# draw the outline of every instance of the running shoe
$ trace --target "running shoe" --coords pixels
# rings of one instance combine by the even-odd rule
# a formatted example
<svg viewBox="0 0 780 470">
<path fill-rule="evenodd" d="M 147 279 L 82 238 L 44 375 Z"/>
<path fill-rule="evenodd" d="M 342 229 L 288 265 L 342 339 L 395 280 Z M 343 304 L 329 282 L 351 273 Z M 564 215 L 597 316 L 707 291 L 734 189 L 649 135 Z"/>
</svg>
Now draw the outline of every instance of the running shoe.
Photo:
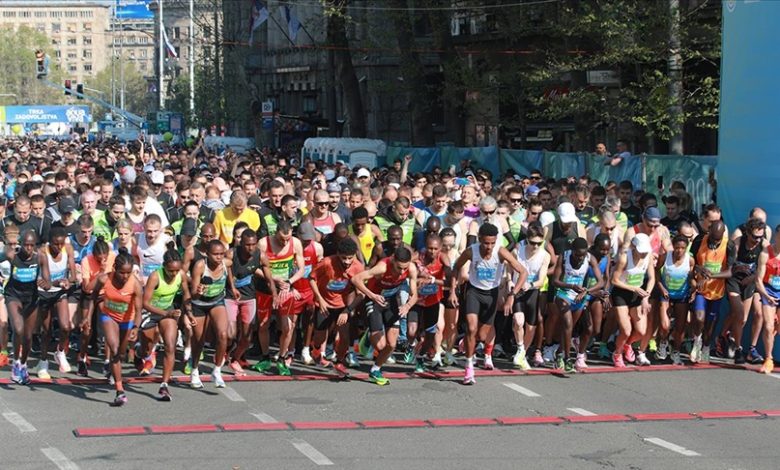
<svg viewBox="0 0 780 470">
<path fill-rule="evenodd" d="M 301 354 L 302 362 L 306 365 L 310 365 L 314 363 L 314 359 L 312 357 L 310 353 L 310 348 L 308 347 L 304 347 Z"/>
<path fill-rule="evenodd" d="M 374 383 L 378 385 L 383 386 L 389 384 L 389 380 L 383 377 L 382 373 L 380 368 L 380 370 L 374 370 L 369 373 L 369 380 Z"/>
<path fill-rule="evenodd" d="M 603 342 L 599 344 L 598 353 L 599 358 L 604 359 L 609 359 L 612 353 L 610 351 L 606 343 Z"/>
<path fill-rule="evenodd" d="M 520 361 L 518 365 L 520 369 L 526 371 L 531 369 L 530 363 L 529 365 L 526 355 L 524 350 L 520 356 Z"/>
<path fill-rule="evenodd" d="M 751 346 L 748 356 L 748 361 L 752 364 L 758 364 L 764 362 L 764 358 L 763 357 L 757 350 L 754 346 Z"/>
<path fill-rule="evenodd" d="M 204 387 L 202 382 L 200 378 L 199 372 L 196 368 L 191 372 L 190 376 L 191 380 L 190 384 L 191 388 L 196 389 L 201 389 Z"/>
<path fill-rule="evenodd" d="M 191 374 L 192 370 L 192 359 L 190 358 L 185 361 L 185 362 L 183 370 L 184 374 L 188 375 Z"/>
<path fill-rule="evenodd" d="M 229 367 L 233 372 L 235 376 L 246 376 L 246 373 L 241 365 L 237 360 L 234 360 L 229 363 Z"/>
<path fill-rule="evenodd" d="M 565 362 L 564 364 L 563 371 L 565 374 L 572 374 L 577 372 L 576 366 L 575 359 L 572 358 L 568 358 Z"/>
<path fill-rule="evenodd" d="M 701 363 L 705 363 L 706 364 L 710 363 L 710 346 L 708 345 L 702 347 L 701 358 Z"/>
<path fill-rule="evenodd" d="M 559 370 L 563 370 L 565 366 L 565 361 L 562 353 L 561 355 L 557 355 L 555 362 L 554 369 Z"/>
<path fill-rule="evenodd" d="M 633 346 L 627 343 L 626 343 L 623 348 L 623 352 L 625 359 L 626 362 L 630 363 L 634 363 L 636 359 L 635 350 L 634 352 Z"/>
<path fill-rule="evenodd" d="M 537 368 L 545 366 L 544 365 L 544 360 L 542 354 L 542 352 L 537 348 L 534 353 L 534 356 L 532 360 L 532 365 Z"/>
<path fill-rule="evenodd" d="M 465 369 L 465 373 L 463 381 L 464 386 L 465 385 L 474 385 L 475 383 L 475 379 L 474 370 L 473 366 L 469 365 L 467 365 Z"/>
<path fill-rule="evenodd" d="M 648 351 L 652 352 L 656 352 L 657 350 L 657 342 L 655 338 L 651 338 L 648 343 Z"/>
<path fill-rule="evenodd" d="M 284 360 L 281 360 L 276 363 L 277 372 L 278 370 L 278 375 L 283 376 L 292 376 L 291 371 Z"/>
<path fill-rule="evenodd" d="M 396 364 L 396 360 L 392 354 L 386 359 L 387 364 Z"/>
<path fill-rule="evenodd" d="M 71 371 L 71 367 L 67 359 L 65 352 L 60 350 L 57 350 L 54 355 L 55 361 L 58 364 L 60 373 L 68 373 Z"/>
<path fill-rule="evenodd" d="M 406 364 L 414 364 L 415 362 L 415 354 L 413 348 L 411 346 L 406 349 L 404 356 L 403 362 Z"/>
<path fill-rule="evenodd" d="M 150 375 L 153 371 L 156 365 L 156 359 L 155 357 L 156 355 L 153 351 L 151 355 L 143 359 L 143 365 L 141 371 L 138 373 L 142 376 Z"/>
<path fill-rule="evenodd" d="M 111 371 L 110 362 L 108 361 L 104 361 L 103 364 L 102 369 L 102 373 L 105 378 L 107 378 L 111 376 Z"/>
<path fill-rule="evenodd" d="M 426 372 L 426 368 L 425 366 L 424 359 L 422 358 L 417 358 L 416 360 L 415 369 L 415 373 L 422 373 Z"/>
<path fill-rule="evenodd" d="M 520 367 L 521 359 L 525 354 L 525 353 L 524 349 L 520 348 L 518 348 L 518 349 L 514 356 L 513 357 L 512 361 L 514 366 L 519 368 Z"/>
<path fill-rule="evenodd" d="M 253 365 L 250 369 L 257 372 L 264 373 L 268 371 L 273 366 L 269 358 L 264 358 Z"/>
<path fill-rule="evenodd" d="M 682 366 L 683 364 L 680 351 L 672 350 L 671 355 L 672 364 L 678 366 Z"/>
<path fill-rule="evenodd" d="M 668 355 L 668 342 L 665 340 L 663 340 L 659 342 L 658 347 L 655 354 L 655 358 L 658 360 L 662 361 L 667 359 Z"/>
<path fill-rule="evenodd" d="M 117 391 L 116 394 L 114 401 L 113 400 L 113 405 L 117 407 L 121 407 L 122 406 L 128 402 L 128 398 L 124 392 Z"/>
<path fill-rule="evenodd" d="M 651 363 L 644 352 L 639 352 L 636 356 L 636 364 L 640 366 L 647 366 L 651 365 Z"/>
<path fill-rule="evenodd" d="M 360 363 L 355 353 L 351 351 L 349 351 L 346 356 L 346 361 L 348 366 L 354 368 L 359 367 Z"/>
<path fill-rule="evenodd" d="M 78 375 L 84 377 L 88 377 L 89 373 L 88 365 L 86 360 L 79 360 L 77 363 L 77 371 Z"/>
<path fill-rule="evenodd" d="M 183 361 L 186 362 L 191 359 L 191 347 L 185 347 L 183 350 Z"/>
<path fill-rule="evenodd" d="M 212 372 L 211 377 L 214 383 L 216 388 L 225 388 L 226 385 L 221 373 L 221 369 L 217 367 L 215 367 Z"/>
<path fill-rule="evenodd" d="M 619 368 L 625 368 L 626 366 L 623 359 L 623 355 L 620 353 L 615 353 L 612 355 L 612 359 L 614 367 Z"/>
<path fill-rule="evenodd" d="M 372 358 L 370 338 L 368 329 L 366 331 L 361 338 L 359 342 L 359 354 L 365 358 Z"/>
<path fill-rule="evenodd" d="M 726 338 L 722 335 L 718 335 L 715 342 L 715 350 L 713 355 L 716 357 L 720 357 L 722 358 L 726 357 L 727 349 L 728 347 Z"/>
<path fill-rule="evenodd" d="M 736 351 L 738 347 L 736 341 L 733 337 L 729 336 L 728 340 L 727 351 L 727 356 L 732 359 L 735 357 Z"/>
<path fill-rule="evenodd" d="M 494 366 L 491 355 L 485 355 L 484 358 L 484 364 L 483 366 L 485 370 L 494 370 Z"/>
<path fill-rule="evenodd" d="M 502 345 L 497 343 L 498 344 L 495 344 L 493 352 L 493 356 L 494 356 L 498 358 L 505 358 L 506 354 L 504 349 Z"/>
<path fill-rule="evenodd" d="M 11 381 L 18 384 L 21 384 L 21 363 L 18 361 L 14 361 L 12 365 L 11 374 Z"/>
<path fill-rule="evenodd" d="M 555 351 L 554 351 L 552 346 L 547 346 L 546 344 L 543 348 L 542 355 L 543 361 L 546 363 L 550 363 L 554 361 L 555 355 Z"/>
<path fill-rule="evenodd" d="M 27 385 L 31 382 L 30 377 L 29 371 L 26 364 L 22 364 L 20 367 L 20 382 L 18 382 L 22 385 Z"/>
<path fill-rule="evenodd" d="M 690 361 L 693 363 L 697 363 L 701 360 L 702 352 L 702 348 L 703 344 L 701 336 L 694 339 L 690 354 Z"/>
<path fill-rule="evenodd" d="M 767 357 L 759 371 L 759 373 L 770 374 L 773 372 L 774 367 L 774 363 L 772 357 Z"/>
<path fill-rule="evenodd" d="M 47 360 L 40 360 L 37 366 L 36 373 L 38 378 L 46 380 L 51 379 L 48 362 Z"/>
<path fill-rule="evenodd" d="M 577 370 L 581 370 L 589 368 L 586 362 L 586 354 L 584 353 L 578 353 L 576 359 L 574 366 Z"/>
<path fill-rule="evenodd" d="M 734 364 L 737 365 L 741 365 L 745 364 L 746 360 L 745 355 L 742 348 L 740 347 L 735 350 L 734 355 Z"/>
<path fill-rule="evenodd" d="M 169 390 L 168 386 L 166 383 L 162 383 L 158 391 L 159 399 L 159 401 L 166 402 L 170 402 L 172 401 L 172 397 Z"/>
<path fill-rule="evenodd" d="M 334 365 L 334 370 L 341 379 L 345 379 L 349 377 L 349 373 L 346 367 L 343 363 L 339 362 L 335 364 Z"/>
<path fill-rule="evenodd" d="M 446 351 L 443 360 L 444 365 L 449 366 L 455 365 L 457 362 L 457 360 L 451 351 Z"/>
<path fill-rule="evenodd" d="M 444 366 L 442 362 L 442 359 L 440 354 L 436 354 L 438 355 L 435 355 L 431 362 L 430 366 L 431 370 L 438 370 Z"/>
<path fill-rule="evenodd" d="M 8 352 L 4 350 L 0 352 L 0 368 L 7 366 L 9 363 L 9 359 Z"/>
</svg>

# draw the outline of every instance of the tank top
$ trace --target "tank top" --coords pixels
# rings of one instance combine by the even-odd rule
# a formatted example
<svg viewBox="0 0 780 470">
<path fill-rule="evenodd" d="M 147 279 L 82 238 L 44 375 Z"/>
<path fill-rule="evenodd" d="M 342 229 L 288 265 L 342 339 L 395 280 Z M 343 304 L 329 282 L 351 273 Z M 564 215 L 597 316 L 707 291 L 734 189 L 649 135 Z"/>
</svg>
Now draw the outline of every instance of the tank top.
<svg viewBox="0 0 780 470">
<path fill-rule="evenodd" d="M 758 258 L 763 250 L 762 242 L 757 243 L 755 247 L 751 249 L 747 247 L 747 236 L 742 236 L 740 242 L 736 260 L 735 261 L 735 266 L 745 266 L 749 269 L 746 271 L 738 271 L 733 273 L 733 277 L 737 280 L 741 280 L 755 273 Z"/>
<path fill-rule="evenodd" d="M 329 211 L 327 216 L 322 219 L 317 219 L 312 216 L 312 224 L 316 230 L 320 232 L 323 235 L 327 235 L 333 232 L 335 228 L 336 223 L 333 219 L 333 212 Z"/>
<path fill-rule="evenodd" d="M 455 249 L 458 250 L 461 245 L 461 241 L 463 236 L 462 231 L 462 227 L 460 221 L 452 225 L 448 224 L 445 216 L 441 221 L 441 229 L 447 228 L 451 228 L 455 233 Z"/>
<path fill-rule="evenodd" d="M 764 285 L 768 286 L 776 292 L 780 292 L 780 258 L 778 258 L 778 254 L 774 250 L 774 246 L 768 246 L 768 252 L 769 258 L 766 264 L 765 272 L 763 280 Z"/>
<path fill-rule="evenodd" d="M 156 271 L 158 275 L 158 284 L 152 294 L 151 304 L 159 309 L 166 310 L 170 309 L 176 296 L 181 289 L 182 279 L 182 275 L 179 271 L 170 283 L 168 283 L 165 278 L 165 272 L 163 268 L 161 268 Z"/>
<path fill-rule="evenodd" d="M 134 319 L 135 307 L 133 300 L 136 278 L 134 275 L 129 276 L 128 280 L 121 288 L 117 289 L 112 282 L 112 274 L 109 274 L 108 279 L 104 287 L 104 300 L 103 309 L 104 313 L 117 322 L 122 323 L 126 323 Z"/>
<path fill-rule="evenodd" d="M 294 251 L 292 238 L 288 243 L 286 247 L 282 249 L 282 253 L 277 254 L 273 252 L 271 240 L 270 238 L 267 239 L 266 255 L 269 261 L 270 270 L 273 278 L 281 280 L 289 280 L 293 272 L 295 266 L 294 259 Z"/>
<path fill-rule="evenodd" d="M 316 250 L 316 246 L 314 242 L 310 242 L 303 250 L 304 266 L 304 276 L 294 284 L 294 288 L 300 292 L 307 292 L 311 291 L 311 287 L 309 280 L 313 267 L 318 262 Z"/>
<path fill-rule="evenodd" d="M 200 283 L 206 287 L 203 293 L 199 298 L 192 300 L 193 304 L 201 306 L 209 306 L 214 305 L 224 299 L 225 295 L 225 288 L 227 280 L 227 270 L 223 261 L 222 266 L 222 273 L 218 278 L 210 268 L 207 261 L 205 261 L 204 271 L 202 275 Z"/>
<path fill-rule="evenodd" d="M 24 260 L 17 254 L 11 262 L 11 269 L 10 276 L 7 282 L 5 290 L 7 294 L 15 294 L 26 296 L 31 296 L 37 294 L 37 281 L 39 273 L 38 256 L 36 251 L 28 260 Z"/>
<path fill-rule="evenodd" d="M 47 246 L 45 250 L 48 262 L 49 273 L 51 282 L 58 281 L 66 278 L 68 273 L 68 256 L 64 246 L 61 251 L 60 256 L 60 261 L 55 261 L 50 252 L 51 248 Z M 39 292 L 59 292 L 63 289 L 61 287 L 52 285 L 48 290 L 38 288 Z"/>
<path fill-rule="evenodd" d="M 392 262 L 393 258 L 388 257 L 381 260 L 380 263 L 384 263 L 386 266 L 386 272 L 379 278 L 373 277 L 369 279 L 367 287 L 371 291 L 387 298 L 393 297 L 399 292 L 401 287 L 408 276 L 408 270 L 398 273 L 393 272 Z"/>
<path fill-rule="evenodd" d="M 667 253 L 664 265 L 662 266 L 661 277 L 662 283 L 669 293 L 669 299 L 677 301 L 687 298 L 689 289 L 690 261 L 690 255 L 687 251 L 679 266 L 674 263 L 672 251 Z"/>
<path fill-rule="evenodd" d="M 252 283 L 254 272 L 260 267 L 259 256 L 259 252 L 255 251 L 243 265 L 240 260 L 239 253 L 240 248 L 235 248 L 233 252 L 232 265 L 231 269 L 233 274 L 234 286 L 239 292 L 242 300 L 250 300 L 255 298 L 255 289 Z"/>
<path fill-rule="evenodd" d="M 634 261 L 633 250 L 628 250 L 626 255 L 627 259 L 627 265 L 620 277 L 621 281 L 632 287 L 640 287 L 643 285 L 646 274 L 648 264 L 650 259 L 649 255 L 645 256 L 640 263 L 635 265 Z"/>
<path fill-rule="evenodd" d="M 481 258 L 480 249 L 480 243 L 474 243 L 469 248 L 472 253 L 469 271 L 469 282 L 474 287 L 483 290 L 491 290 L 499 287 L 502 280 L 504 267 L 502 262 L 498 256 L 500 245 L 496 243 L 488 259 Z"/>
<path fill-rule="evenodd" d="M 597 279 L 592 267 L 589 267 L 586 275 L 586 279 L 585 286 L 589 289 L 595 286 L 597 282 Z M 600 273 L 603 279 L 610 261 L 610 256 L 605 256 L 599 260 L 598 267 Z"/>
<path fill-rule="evenodd" d="M 129 212 L 126 215 L 127 219 L 131 222 L 133 234 L 139 235 L 144 233 L 144 226 L 143 222 L 146 216 L 145 212 L 141 218 L 141 222 L 135 222 Z"/>
<path fill-rule="evenodd" d="M 364 263 L 367 265 L 371 258 L 376 242 L 370 226 L 367 224 L 362 233 L 358 235 L 354 234 L 354 228 L 350 224 L 349 229 L 350 234 L 357 236 L 359 242 L 359 246 L 364 259 Z"/>
<path fill-rule="evenodd" d="M 418 284 L 418 293 L 419 299 L 417 304 L 426 307 L 432 306 L 437 304 L 442 300 L 443 296 L 442 286 L 435 283 L 426 283 L 422 284 Z M 425 255 L 424 251 L 420 253 L 420 260 L 417 265 L 419 273 L 428 275 L 437 280 L 444 280 L 444 265 L 441 261 L 441 257 L 437 256 L 431 263 L 426 266 L 422 261 Z"/>
<path fill-rule="evenodd" d="M 87 243 L 83 245 L 79 243 L 75 235 L 71 235 L 69 238 L 74 252 L 74 260 L 76 264 L 80 264 L 83 259 L 90 254 L 91 254 L 96 240 L 95 236 L 91 236 Z"/>
<path fill-rule="evenodd" d="M 527 241 L 523 241 L 519 243 L 515 253 L 518 260 L 526 269 L 528 272 L 527 284 L 531 285 L 539 280 L 542 269 L 547 269 L 547 267 L 544 263 L 545 255 L 544 257 L 545 250 L 540 246 L 535 254 L 529 258 L 527 257 L 526 250 L 528 246 Z M 517 283 L 518 275 L 516 272 L 513 276 L 513 280 Z"/>
<path fill-rule="evenodd" d="M 649 234 L 646 231 L 647 227 L 644 222 L 642 222 L 634 226 L 635 233 L 642 233 L 647 234 L 650 240 L 651 249 L 653 254 L 658 255 L 662 246 L 662 240 L 659 234 L 658 230 L 651 230 Z"/>
<path fill-rule="evenodd" d="M 708 244 L 708 234 L 703 239 L 696 255 L 696 260 L 697 264 L 707 269 L 714 274 L 720 273 L 726 260 L 728 242 L 725 238 L 720 242 L 720 246 L 714 249 L 709 249 Z M 717 300 L 722 298 L 725 294 L 725 289 L 726 283 L 725 279 L 717 279 L 711 278 L 702 284 L 699 290 L 706 300 Z"/>
<path fill-rule="evenodd" d="M 140 269 L 142 276 L 142 281 L 145 283 L 149 276 L 160 268 L 163 262 L 163 256 L 166 250 L 166 240 L 164 236 L 160 235 L 153 245 L 149 245 L 144 234 L 139 234 L 137 242 L 137 248 L 140 261 Z"/>
<path fill-rule="evenodd" d="M 590 264 L 591 253 L 587 253 L 581 265 L 576 268 L 571 265 L 571 250 L 566 250 L 563 255 L 563 277 L 562 281 L 567 284 L 583 286 Z M 576 291 L 571 289 L 557 289 L 556 296 L 565 300 L 571 303 L 575 301 L 578 295 Z"/>
</svg>

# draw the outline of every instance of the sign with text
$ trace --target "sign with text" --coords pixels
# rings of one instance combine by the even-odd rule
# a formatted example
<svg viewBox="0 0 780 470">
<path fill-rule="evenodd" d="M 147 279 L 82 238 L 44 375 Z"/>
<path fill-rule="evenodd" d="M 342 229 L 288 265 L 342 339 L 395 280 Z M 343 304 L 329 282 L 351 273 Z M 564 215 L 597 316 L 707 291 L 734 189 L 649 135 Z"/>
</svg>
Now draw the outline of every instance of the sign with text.
<svg viewBox="0 0 780 470">
<path fill-rule="evenodd" d="M 71 106 L 0 106 L 0 122 L 28 124 L 39 123 L 84 123 L 91 122 L 92 117 L 88 106 L 79 105 Z"/>
</svg>

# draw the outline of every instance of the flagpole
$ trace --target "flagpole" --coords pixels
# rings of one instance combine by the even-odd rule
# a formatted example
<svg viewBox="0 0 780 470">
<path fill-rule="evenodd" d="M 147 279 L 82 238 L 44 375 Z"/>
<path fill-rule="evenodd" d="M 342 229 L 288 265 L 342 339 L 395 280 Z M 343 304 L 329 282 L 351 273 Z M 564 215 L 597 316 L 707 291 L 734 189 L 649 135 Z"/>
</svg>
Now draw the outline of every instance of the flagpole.
<svg viewBox="0 0 780 470">
<path fill-rule="evenodd" d="M 191 119 L 194 115 L 195 107 L 195 97 L 194 54 L 194 36 L 195 32 L 194 25 L 194 0 L 190 0 L 189 5 L 189 11 L 190 15 L 189 22 L 189 58 L 188 62 L 190 79 L 189 78 L 190 97 L 189 101 L 190 115 Z"/>
<path fill-rule="evenodd" d="M 165 55 L 164 46 L 164 34 L 163 11 L 163 0 L 158 0 L 159 6 L 159 78 L 158 88 L 159 98 L 159 110 L 162 111 L 165 105 L 165 99 L 163 87 L 164 81 L 164 53 Z"/>
<path fill-rule="evenodd" d="M 292 45 L 294 47 L 298 47 L 295 43 L 289 36 L 285 30 L 281 26 L 271 13 L 269 12 L 269 17 L 276 25 Z"/>
</svg>

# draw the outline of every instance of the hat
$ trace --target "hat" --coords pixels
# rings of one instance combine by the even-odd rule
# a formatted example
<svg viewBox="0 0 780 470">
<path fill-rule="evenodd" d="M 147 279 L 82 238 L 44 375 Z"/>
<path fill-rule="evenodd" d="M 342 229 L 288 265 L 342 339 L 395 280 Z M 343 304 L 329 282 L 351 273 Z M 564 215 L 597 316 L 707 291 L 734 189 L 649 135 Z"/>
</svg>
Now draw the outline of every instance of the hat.
<svg viewBox="0 0 780 470">
<path fill-rule="evenodd" d="M 576 215 L 575 207 L 569 202 L 564 202 L 558 206 L 557 211 L 559 218 L 562 223 L 572 223 L 580 221 Z"/>
<path fill-rule="evenodd" d="M 63 197 L 59 202 L 58 209 L 61 214 L 70 213 L 74 212 L 76 209 L 76 204 L 74 200 L 70 197 Z"/>
<path fill-rule="evenodd" d="M 39 182 L 44 182 L 44 178 L 40 175 L 36 174 L 37 175 L 33 175 L 32 180 L 32 181 Z"/>
<path fill-rule="evenodd" d="M 470 176 L 474 177 L 475 175 L 473 171 L 469 169 L 464 172 L 464 177 L 468 177 Z"/>
<path fill-rule="evenodd" d="M 335 183 L 329 183 L 327 186 L 327 192 L 330 193 L 340 193 L 341 191 L 341 185 L 338 183 L 333 182 Z"/>
<path fill-rule="evenodd" d="M 532 197 L 537 195 L 540 191 L 540 190 L 536 185 L 532 185 L 527 188 L 526 187 L 525 193 L 526 197 Z"/>
<path fill-rule="evenodd" d="M 131 166 L 127 166 L 122 169 L 121 174 L 121 178 L 122 182 L 129 184 L 135 183 L 136 177 L 136 173 L 135 169 Z"/>
<path fill-rule="evenodd" d="M 197 232 L 197 219 L 193 218 L 185 218 L 182 224 L 180 234 L 190 236 L 195 236 Z"/>
<path fill-rule="evenodd" d="M 555 216 L 549 211 L 544 211 L 540 216 L 540 220 L 539 218 L 540 223 L 543 227 L 552 224 L 555 220 Z"/>
<path fill-rule="evenodd" d="M 340 186 L 342 194 L 344 192 L 351 193 L 352 191 L 348 184 L 341 184 Z"/>
<path fill-rule="evenodd" d="M 155 169 L 154 164 L 152 163 L 148 163 L 144 165 L 143 170 L 144 173 L 152 173 Z"/>
<path fill-rule="evenodd" d="M 304 222 L 299 225 L 298 230 L 298 238 L 303 241 L 308 241 L 315 240 L 316 236 L 314 226 L 308 222 Z"/>
<path fill-rule="evenodd" d="M 336 184 L 337 183 L 341 185 L 345 185 L 349 183 L 348 182 L 347 178 L 343 176 L 339 176 L 336 180 Z"/>
<path fill-rule="evenodd" d="M 347 163 L 343 160 L 337 160 L 336 163 L 338 165 L 347 166 Z"/>
<path fill-rule="evenodd" d="M 152 184 L 157 185 L 162 185 L 164 182 L 164 176 L 163 172 L 158 170 L 155 170 L 151 172 L 151 180 Z"/>
<path fill-rule="evenodd" d="M 28 180 L 31 179 L 31 173 L 28 171 L 25 170 L 18 173 L 17 174 L 17 178 L 19 178 L 21 176 L 26 176 Z"/>
<path fill-rule="evenodd" d="M 323 173 L 324 176 L 327 182 L 335 179 L 336 177 L 336 173 L 334 170 L 330 169 L 326 169 Z"/>
<path fill-rule="evenodd" d="M 254 195 L 248 198 L 248 206 L 256 206 L 261 207 L 263 204 L 262 200 L 259 196 L 255 195 Z"/>
<path fill-rule="evenodd" d="M 649 207 L 645 210 L 644 214 L 644 218 L 648 220 L 660 220 L 661 216 L 660 212 L 657 207 Z"/>
<path fill-rule="evenodd" d="M 360 168 L 357 172 L 357 178 L 368 177 L 369 177 L 370 179 L 371 175 L 370 171 L 366 168 Z"/>
<path fill-rule="evenodd" d="M 637 252 L 644 254 L 651 252 L 652 249 L 649 236 L 643 233 L 639 233 L 632 239 L 632 243 L 635 248 Z"/>
</svg>

